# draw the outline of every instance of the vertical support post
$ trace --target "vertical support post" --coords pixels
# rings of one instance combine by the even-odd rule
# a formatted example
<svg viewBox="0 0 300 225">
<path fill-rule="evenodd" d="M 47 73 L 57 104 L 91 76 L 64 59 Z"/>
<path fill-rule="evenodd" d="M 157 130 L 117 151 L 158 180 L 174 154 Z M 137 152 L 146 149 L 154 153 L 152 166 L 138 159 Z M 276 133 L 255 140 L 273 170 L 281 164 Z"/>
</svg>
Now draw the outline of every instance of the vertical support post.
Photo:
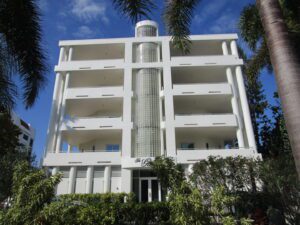
<svg viewBox="0 0 300 225">
<path fill-rule="evenodd" d="M 56 175 L 58 172 L 58 167 L 54 167 L 51 172 L 52 176 Z"/>
<path fill-rule="evenodd" d="M 121 172 L 121 191 L 126 193 L 130 193 L 132 190 L 132 170 L 126 169 L 122 169 Z"/>
<path fill-rule="evenodd" d="M 164 94 L 165 96 L 165 114 L 168 115 L 165 119 L 165 123 L 168 128 L 167 130 L 166 128 L 166 142 L 167 156 L 170 157 L 176 157 L 176 146 L 175 129 L 174 122 L 175 118 L 174 117 L 174 108 L 172 92 L 172 83 L 171 70 L 170 59 L 171 61 L 170 53 L 169 40 L 164 40 L 162 43 L 162 55 L 164 64 L 163 69 Z"/>
<path fill-rule="evenodd" d="M 68 146 L 67 152 L 70 153 L 71 153 L 72 149 L 72 147 L 69 143 Z"/>
<path fill-rule="evenodd" d="M 92 166 L 88 166 L 87 171 L 86 186 L 86 193 L 92 193 L 93 181 L 93 177 L 94 167 Z"/>
<path fill-rule="evenodd" d="M 64 118 L 65 113 L 66 99 L 66 90 L 68 87 L 69 82 L 69 78 L 70 74 L 68 72 L 66 75 L 64 87 L 64 92 L 62 94 L 62 103 L 60 108 L 58 124 L 57 131 L 57 136 L 56 153 L 59 153 L 61 149 L 62 139 L 61 125 L 62 125 Z"/>
<path fill-rule="evenodd" d="M 55 137 L 55 124 L 57 120 L 57 115 L 56 113 L 58 110 L 60 102 L 59 101 L 60 88 L 62 85 L 62 75 L 61 73 L 57 73 L 56 75 L 54 88 L 52 102 L 50 117 L 47 134 L 46 147 L 44 151 L 44 156 L 45 156 L 47 152 L 54 152 L 53 140 Z"/>
<path fill-rule="evenodd" d="M 76 176 L 76 167 L 72 166 L 70 169 L 69 179 L 68 192 L 70 194 L 75 192 L 75 188 Z"/>
<path fill-rule="evenodd" d="M 232 91 L 231 105 L 232 105 L 233 112 L 237 118 L 238 124 L 237 132 L 237 136 L 238 144 L 239 148 L 243 148 L 245 147 L 243 134 L 242 129 L 243 128 L 241 118 L 237 100 L 237 94 L 231 68 L 227 68 L 226 71 L 227 79 L 229 84 L 230 84 Z"/>
<path fill-rule="evenodd" d="M 238 56 L 238 50 L 237 45 L 235 40 L 232 40 L 230 43 L 232 55 L 237 56 Z"/>
<path fill-rule="evenodd" d="M 223 55 L 229 55 L 227 43 L 228 42 L 224 41 L 222 43 L 222 47 Z"/>
<path fill-rule="evenodd" d="M 73 52 L 73 47 L 71 47 L 69 48 L 68 57 L 68 61 L 71 61 L 72 60 Z"/>
<path fill-rule="evenodd" d="M 242 109 L 245 125 L 246 132 L 248 140 L 249 146 L 250 148 L 254 148 L 256 152 L 256 146 L 254 134 L 251 120 L 249 107 L 247 99 L 246 93 L 243 76 L 242 74 L 242 70 L 240 66 L 237 66 L 236 69 L 236 76 L 238 88 L 239 90 Z"/>
<path fill-rule="evenodd" d="M 58 64 L 59 64 L 64 61 L 65 61 L 66 54 L 65 53 L 65 49 L 66 48 L 62 47 L 60 49 L 59 59 Z"/>
<path fill-rule="evenodd" d="M 106 193 L 110 192 L 111 186 L 111 166 L 106 166 L 104 172 L 104 193 Z"/>
</svg>

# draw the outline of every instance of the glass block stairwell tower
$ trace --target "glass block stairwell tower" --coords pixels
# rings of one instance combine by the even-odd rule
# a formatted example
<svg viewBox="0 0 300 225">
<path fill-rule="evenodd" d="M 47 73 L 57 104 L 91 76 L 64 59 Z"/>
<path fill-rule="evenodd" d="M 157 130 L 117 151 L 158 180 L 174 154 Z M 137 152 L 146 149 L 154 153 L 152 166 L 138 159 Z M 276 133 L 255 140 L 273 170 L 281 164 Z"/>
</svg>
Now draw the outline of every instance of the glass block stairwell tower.
<svg viewBox="0 0 300 225">
<path fill-rule="evenodd" d="M 135 75 L 134 100 L 134 136 L 135 143 L 133 151 L 133 155 L 136 157 L 154 157 L 160 155 L 160 103 L 159 89 L 160 85 L 160 70 L 155 68 L 141 68 L 143 69 L 138 69 Z M 142 63 L 159 62 L 159 47 L 157 43 L 149 42 L 143 42 L 138 44 L 135 49 L 136 63 Z M 156 23 L 147 23 L 139 22 L 136 27 L 136 37 L 153 37 L 158 36 L 158 32 Z"/>
</svg>

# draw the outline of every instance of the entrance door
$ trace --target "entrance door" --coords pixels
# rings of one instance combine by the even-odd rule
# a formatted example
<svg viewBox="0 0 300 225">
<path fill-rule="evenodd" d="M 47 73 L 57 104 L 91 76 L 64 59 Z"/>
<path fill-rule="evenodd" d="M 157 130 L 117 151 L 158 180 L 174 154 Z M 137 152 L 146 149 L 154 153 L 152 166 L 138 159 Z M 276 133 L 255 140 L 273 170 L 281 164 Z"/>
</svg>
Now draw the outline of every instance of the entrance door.
<svg viewBox="0 0 300 225">
<path fill-rule="evenodd" d="M 160 184 L 156 178 L 140 178 L 140 185 L 139 198 L 141 202 L 148 202 L 157 201 L 161 201 L 161 191 Z"/>
</svg>

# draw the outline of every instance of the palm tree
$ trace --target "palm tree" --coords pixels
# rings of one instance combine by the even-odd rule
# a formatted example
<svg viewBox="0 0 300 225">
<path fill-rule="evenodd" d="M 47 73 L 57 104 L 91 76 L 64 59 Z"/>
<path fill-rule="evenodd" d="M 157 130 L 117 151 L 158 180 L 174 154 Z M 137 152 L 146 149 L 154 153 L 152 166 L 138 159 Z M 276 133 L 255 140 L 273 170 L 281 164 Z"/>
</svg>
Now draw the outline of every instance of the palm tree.
<svg viewBox="0 0 300 225">
<path fill-rule="evenodd" d="M 298 53 L 296 49 L 291 42 L 288 30 L 283 17 L 280 6 L 277 0 L 257 0 L 256 2 L 259 13 L 266 35 L 266 41 L 269 51 L 271 62 L 273 66 L 278 87 L 279 95 L 281 99 L 288 133 L 290 139 L 297 171 L 300 178 L 300 118 L 299 114 L 300 108 L 300 61 Z"/>
<path fill-rule="evenodd" d="M 35 0 L 1 0 L 0 5 L 0 109 L 9 110 L 15 105 L 15 97 L 20 94 L 16 85 L 13 80 L 13 75 L 17 75 L 21 78 L 22 88 L 21 95 L 26 108 L 31 107 L 34 103 L 41 89 L 44 85 L 46 80 L 45 73 L 47 69 L 45 62 L 45 56 L 40 45 L 41 39 L 40 16 Z"/>
<path fill-rule="evenodd" d="M 201 0 L 165 0 L 165 9 L 163 15 L 166 28 L 168 32 L 172 37 L 172 42 L 174 46 L 180 49 L 185 53 L 188 53 L 190 48 L 190 43 L 189 39 L 190 29 L 189 29 L 192 19 L 193 15 L 193 11 L 196 6 Z M 157 7 L 152 0 L 112 0 L 115 7 L 119 12 L 127 17 L 134 23 L 143 18 L 150 18 L 151 11 Z"/>
</svg>

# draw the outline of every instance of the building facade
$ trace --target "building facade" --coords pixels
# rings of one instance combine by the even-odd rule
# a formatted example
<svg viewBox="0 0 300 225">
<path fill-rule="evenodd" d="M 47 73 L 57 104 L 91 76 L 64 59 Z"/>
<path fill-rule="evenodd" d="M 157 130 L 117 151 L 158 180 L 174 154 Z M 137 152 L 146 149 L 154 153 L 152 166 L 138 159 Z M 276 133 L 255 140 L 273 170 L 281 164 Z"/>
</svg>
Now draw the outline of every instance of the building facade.
<svg viewBox="0 0 300 225">
<path fill-rule="evenodd" d="M 135 192 L 141 201 L 162 200 L 162 195 L 160 185 L 155 176 L 146 166 L 147 162 L 157 156 L 171 157 L 188 171 L 194 163 L 209 156 L 243 156 L 252 157 L 257 155 L 255 140 L 247 100 L 241 67 L 244 62 L 239 58 L 236 40 L 237 34 L 205 35 L 191 35 L 191 52 L 185 55 L 179 50 L 173 47 L 169 36 L 159 36 L 157 24 L 152 21 L 143 21 L 136 24 L 135 37 L 126 38 L 59 41 L 60 51 L 59 62 L 55 68 L 56 76 L 46 150 L 43 165 L 51 169 L 53 174 L 59 171 L 63 173 L 63 178 L 57 189 L 57 194 L 78 193 Z"/>
<path fill-rule="evenodd" d="M 21 145 L 20 148 L 21 151 L 27 151 L 30 158 L 32 151 L 35 135 L 35 131 L 33 127 L 29 124 L 20 118 L 16 113 L 12 111 L 11 114 L 10 112 L 12 122 L 19 128 L 21 133 L 19 136 L 19 144 Z"/>
</svg>

